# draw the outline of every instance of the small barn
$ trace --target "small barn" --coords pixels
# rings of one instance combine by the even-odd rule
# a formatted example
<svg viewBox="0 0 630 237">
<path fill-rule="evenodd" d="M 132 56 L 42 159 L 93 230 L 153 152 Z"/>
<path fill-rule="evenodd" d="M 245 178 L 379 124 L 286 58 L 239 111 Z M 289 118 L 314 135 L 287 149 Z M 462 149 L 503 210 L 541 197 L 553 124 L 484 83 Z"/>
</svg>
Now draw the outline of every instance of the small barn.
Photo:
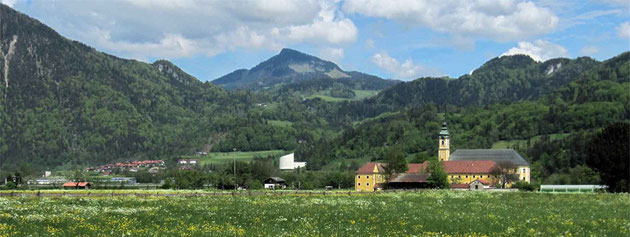
<svg viewBox="0 0 630 237">
<path fill-rule="evenodd" d="M 67 182 L 63 184 L 63 188 L 66 189 L 87 189 L 91 188 L 92 185 L 88 182 Z"/>
<path fill-rule="evenodd" d="M 389 181 L 389 188 L 398 189 L 413 189 L 428 188 L 427 179 L 430 175 L 430 173 L 399 173 L 401 174 L 396 174 L 391 177 Z"/>
<path fill-rule="evenodd" d="M 484 189 L 488 189 L 492 188 L 492 185 L 488 182 L 484 180 L 480 180 L 479 179 L 472 181 L 469 185 L 469 189 L 473 191 L 483 191 Z"/>
<path fill-rule="evenodd" d="M 283 179 L 279 177 L 269 177 L 263 181 L 265 190 L 266 189 L 282 189 L 286 188 L 286 180 Z"/>
</svg>

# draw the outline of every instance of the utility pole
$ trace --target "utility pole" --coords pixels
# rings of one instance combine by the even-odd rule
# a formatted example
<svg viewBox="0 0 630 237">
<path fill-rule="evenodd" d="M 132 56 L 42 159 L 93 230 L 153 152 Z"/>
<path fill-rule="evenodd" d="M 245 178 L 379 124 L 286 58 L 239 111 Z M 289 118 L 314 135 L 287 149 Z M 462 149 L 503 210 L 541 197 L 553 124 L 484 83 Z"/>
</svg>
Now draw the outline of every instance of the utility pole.
<svg viewBox="0 0 630 237">
<path fill-rule="evenodd" d="M 235 159 L 236 153 L 235 155 L 236 148 L 233 148 L 233 168 L 234 172 L 235 184 L 235 190 L 237 190 L 238 185 L 236 173 L 236 166 Z"/>
</svg>

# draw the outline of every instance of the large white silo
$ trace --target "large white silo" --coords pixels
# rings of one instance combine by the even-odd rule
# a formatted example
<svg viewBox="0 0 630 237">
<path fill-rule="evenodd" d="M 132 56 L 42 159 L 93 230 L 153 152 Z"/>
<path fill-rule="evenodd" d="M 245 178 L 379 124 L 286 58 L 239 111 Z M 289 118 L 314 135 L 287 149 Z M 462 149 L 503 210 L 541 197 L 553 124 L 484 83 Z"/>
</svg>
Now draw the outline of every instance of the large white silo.
<svg viewBox="0 0 630 237">
<path fill-rule="evenodd" d="M 290 170 L 294 169 L 294 153 L 293 153 L 280 157 L 279 165 L 279 169 L 284 170 Z"/>
</svg>

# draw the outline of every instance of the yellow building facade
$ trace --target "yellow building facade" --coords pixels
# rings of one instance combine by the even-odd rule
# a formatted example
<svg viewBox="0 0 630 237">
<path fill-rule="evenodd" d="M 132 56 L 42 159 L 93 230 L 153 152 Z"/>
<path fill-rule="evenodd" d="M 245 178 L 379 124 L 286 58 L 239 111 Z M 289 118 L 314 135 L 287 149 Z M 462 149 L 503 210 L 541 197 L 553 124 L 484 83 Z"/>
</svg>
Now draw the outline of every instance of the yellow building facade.
<svg viewBox="0 0 630 237">
<path fill-rule="evenodd" d="M 370 162 L 366 164 L 357 171 L 355 177 L 355 190 L 362 192 L 372 192 L 381 188 L 379 185 L 385 183 L 384 172 L 383 167 L 382 169 L 382 164 Z"/>
<path fill-rule="evenodd" d="M 484 174 L 480 173 L 474 174 L 452 173 L 454 174 L 448 174 L 448 179 L 449 183 L 454 184 L 452 183 L 469 184 L 475 180 L 479 180 L 490 183 L 493 183 L 497 180 L 490 174 Z"/>
<path fill-rule="evenodd" d="M 517 174 L 519 181 L 526 182 L 530 182 L 531 170 L 529 164 L 517 152 L 512 149 L 459 149 L 452 154 L 450 152 L 450 139 L 446 123 L 444 122 L 438 138 L 439 145 L 438 158 L 442 163 L 448 178 L 449 183 L 454 184 L 469 184 L 476 180 L 480 181 L 487 184 L 497 184 L 499 179 L 491 174 L 494 167 L 498 165 L 501 167 L 516 167 L 511 169 L 506 172 L 513 174 Z M 379 190 L 386 181 L 381 163 L 368 162 L 356 172 L 355 181 L 355 190 L 360 191 L 369 192 Z M 409 170 L 407 173 L 422 173 L 427 166 L 428 162 L 420 164 L 408 164 Z M 507 186 L 510 187 L 512 184 L 508 182 Z"/>
</svg>

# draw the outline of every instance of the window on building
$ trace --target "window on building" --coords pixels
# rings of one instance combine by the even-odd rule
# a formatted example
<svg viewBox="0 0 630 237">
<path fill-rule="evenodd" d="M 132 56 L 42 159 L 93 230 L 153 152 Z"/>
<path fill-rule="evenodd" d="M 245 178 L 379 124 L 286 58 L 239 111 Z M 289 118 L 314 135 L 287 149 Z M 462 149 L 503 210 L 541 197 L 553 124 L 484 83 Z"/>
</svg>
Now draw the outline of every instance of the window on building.
<svg viewBox="0 0 630 237">
<path fill-rule="evenodd" d="M 368 179 L 371 177 L 369 175 L 365 177 Z"/>
<path fill-rule="evenodd" d="M 371 184 L 367 183 L 366 182 L 366 186 L 369 186 Z"/>
<path fill-rule="evenodd" d="M 466 175 L 465 178 L 468 178 L 468 175 Z"/>
<path fill-rule="evenodd" d="M 526 173 L 526 169 L 524 167 L 522 170 L 522 173 Z"/>
<path fill-rule="evenodd" d="M 524 177 L 521 179 L 524 181 L 527 179 Z"/>
<path fill-rule="evenodd" d="M 360 179 L 362 177 L 359 175 L 356 177 Z"/>
<path fill-rule="evenodd" d="M 361 186 L 361 183 L 357 183 L 357 186 Z"/>
<path fill-rule="evenodd" d="M 476 178 L 476 175 L 471 176 L 474 178 Z"/>
<path fill-rule="evenodd" d="M 461 175 L 458 175 L 458 178 L 461 178 Z"/>
<path fill-rule="evenodd" d="M 442 145 L 446 144 L 445 143 L 443 139 L 442 141 Z"/>
</svg>

